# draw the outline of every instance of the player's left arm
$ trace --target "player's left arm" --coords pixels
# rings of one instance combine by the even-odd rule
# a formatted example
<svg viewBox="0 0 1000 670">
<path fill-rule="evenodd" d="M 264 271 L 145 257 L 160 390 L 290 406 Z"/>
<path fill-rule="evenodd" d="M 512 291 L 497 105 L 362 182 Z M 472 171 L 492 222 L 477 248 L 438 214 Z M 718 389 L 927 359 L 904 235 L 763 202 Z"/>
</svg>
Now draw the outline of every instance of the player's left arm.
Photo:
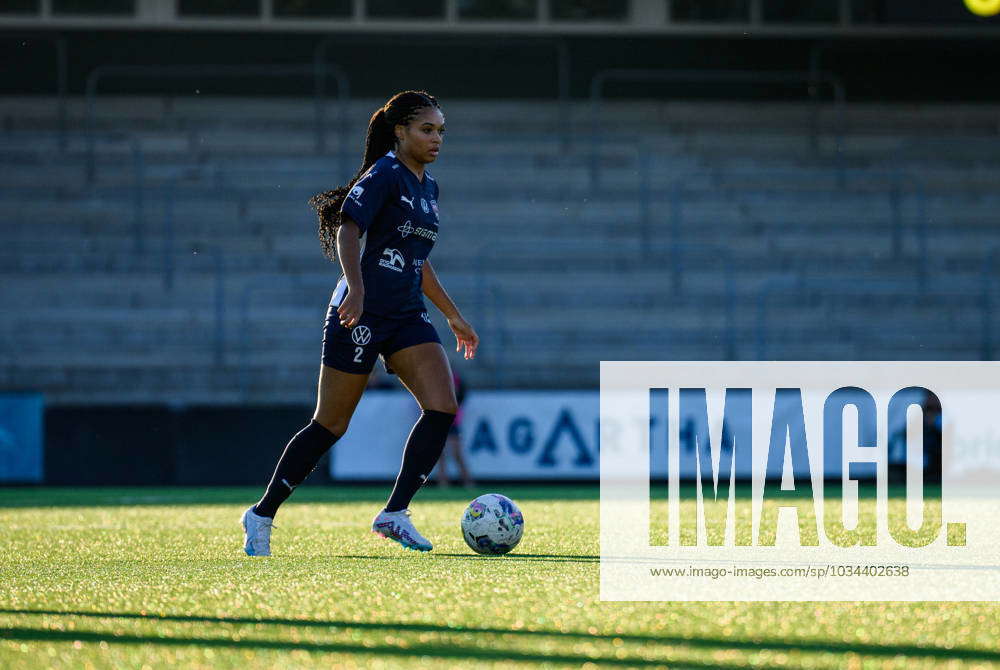
<svg viewBox="0 0 1000 670">
<path fill-rule="evenodd" d="M 465 350 L 464 359 L 473 359 L 479 343 L 479 338 L 473 327 L 462 316 L 458 308 L 442 286 L 428 258 L 423 264 L 421 271 L 421 287 L 422 291 L 444 315 L 456 338 L 456 351 L 460 351 L 464 344 Z"/>
</svg>

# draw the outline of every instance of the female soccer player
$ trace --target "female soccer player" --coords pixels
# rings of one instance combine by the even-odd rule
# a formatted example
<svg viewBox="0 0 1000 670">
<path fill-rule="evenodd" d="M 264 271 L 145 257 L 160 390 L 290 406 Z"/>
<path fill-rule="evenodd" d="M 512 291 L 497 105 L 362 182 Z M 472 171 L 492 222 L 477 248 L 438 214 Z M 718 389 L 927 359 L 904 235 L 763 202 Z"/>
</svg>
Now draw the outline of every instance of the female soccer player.
<svg viewBox="0 0 1000 670">
<path fill-rule="evenodd" d="M 252 556 L 270 556 L 270 536 L 276 510 L 316 466 L 322 455 L 345 433 L 378 356 L 388 372 L 397 374 L 422 410 L 404 446 L 401 468 L 386 506 L 375 516 L 371 530 L 408 548 L 429 552 L 433 546 L 415 528 L 409 518 L 409 503 L 439 459 L 458 407 L 449 362 L 422 300 L 424 294 L 441 310 L 456 338 L 456 351 L 465 348 L 464 359 L 473 359 L 480 339 L 441 285 L 428 258 L 438 234 L 438 185 L 424 167 L 437 159 L 445 130 L 443 115 L 435 98 L 423 91 L 403 91 L 394 96 L 370 118 L 362 166 L 347 186 L 316 195 L 310 201 L 319 216 L 319 237 L 327 258 L 340 261 L 343 273 L 335 289 L 326 318 L 317 404 L 312 421 L 291 439 L 280 458 L 263 498 L 244 512 L 245 552 Z M 363 254 L 358 238 L 367 235 Z"/>
</svg>

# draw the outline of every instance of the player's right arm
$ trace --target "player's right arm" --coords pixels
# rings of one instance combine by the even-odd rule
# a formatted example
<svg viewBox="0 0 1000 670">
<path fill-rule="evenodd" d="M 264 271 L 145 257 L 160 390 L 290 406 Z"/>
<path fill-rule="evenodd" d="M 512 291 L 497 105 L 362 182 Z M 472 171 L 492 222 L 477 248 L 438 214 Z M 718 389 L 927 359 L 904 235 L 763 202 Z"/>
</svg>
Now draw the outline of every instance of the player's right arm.
<svg viewBox="0 0 1000 670">
<path fill-rule="evenodd" d="M 364 289 L 360 261 L 361 257 L 360 246 L 360 229 L 355 221 L 343 214 L 343 221 L 337 229 L 337 255 L 344 273 L 348 287 L 348 291 L 338 307 L 338 313 L 341 325 L 348 327 L 352 327 L 357 324 L 363 314 L 364 302 Z"/>
<path fill-rule="evenodd" d="M 393 187 L 394 178 L 390 171 L 372 166 L 352 187 L 346 196 L 341 206 L 341 224 L 338 228 L 337 237 L 337 251 L 348 286 L 348 291 L 338 308 L 341 324 L 346 327 L 356 326 L 363 314 L 365 288 L 363 284 L 360 263 L 360 236 L 365 233 L 372 224 L 380 210 L 390 197 Z"/>
</svg>

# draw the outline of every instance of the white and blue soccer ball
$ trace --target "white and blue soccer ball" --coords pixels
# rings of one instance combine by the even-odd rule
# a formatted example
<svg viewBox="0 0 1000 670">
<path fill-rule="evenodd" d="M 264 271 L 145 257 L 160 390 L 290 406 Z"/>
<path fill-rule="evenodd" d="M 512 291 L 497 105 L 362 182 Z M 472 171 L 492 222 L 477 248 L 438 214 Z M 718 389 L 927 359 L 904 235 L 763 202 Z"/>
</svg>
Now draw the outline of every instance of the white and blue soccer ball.
<svg viewBox="0 0 1000 670">
<path fill-rule="evenodd" d="M 461 520 L 461 526 L 463 537 L 471 549 L 480 554 L 498 555 L 507 553 L 517 546 L 522 537 L 524 526 L 523 516 L 517 505 L 510 499 L 500 494 L 491 493 L 482 495 L 473 500 L 466 509 Z"/>
</svg>

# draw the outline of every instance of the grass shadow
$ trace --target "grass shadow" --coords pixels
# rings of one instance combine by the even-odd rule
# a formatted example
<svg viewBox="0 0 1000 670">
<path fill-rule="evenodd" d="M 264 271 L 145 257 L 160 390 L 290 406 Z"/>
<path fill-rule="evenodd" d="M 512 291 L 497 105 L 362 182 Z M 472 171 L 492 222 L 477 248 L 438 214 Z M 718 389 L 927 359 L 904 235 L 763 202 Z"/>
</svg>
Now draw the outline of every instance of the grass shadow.
<svg viewBox="0 0 1000 670">
<path fill-rule="evenodd" d="M 883 657 L 903 656 L 972 661 L 1000 662 L 1000 651 L 957 647 L 947 648 L 905 644 L 880 645 L 854 642 L 792 641 L 769 639 L 744 640 L 718 637 L 687 637 L 634 634 L 592 634 L 581 631 L 510 629 L 491 627 L 466 627 L 456 628 L 437 624 L 404 622 L 364 622 L 333 620 L 233 617 L 214 617 L 194 615 L 145 614 L 121 612 L 102 612 L 14 609 L 0 609 L 0 615 L 89 617 L 196 623 L 298 626 L 327 628 L 332 627 L 374 631 L 405 631 L 426 633 L 535 636 L 548 636 L 592 641 L 597 640 L 657 644 L 715 650 L 735 650 L 754 651 L 763 650 L 853 654 Z M 486 659 L 532 660 L 571 663 L 591 660 L 603 663 L 616 663 L 615 659 L 590 659 L 582 657 L 565 660 L 558 656 L 532 655 L 509 655 L 499 652 L 497 656 L 481 656 Z M 23 631 L 34 631 L 39 635 L 55 633 L 72 640 L 80 639 L 81 632 L 66 632 L 43 629 L 13 629 Z M 427 645 L 426 650 L 417 652 L 415 647 L 406 648 L 407 653 L 437 655 L 434 645 Z M 233 641 L 209 639 L 205 644 L 225 644 Z M 12 629 L 0 629 L 0 639 L 9 637 Z M 358 653 L 369 653 L 373 648 L 359 646 Z M 288 643 L 287 648 L 312 648 Z M 96 635 L 99 640 L 108 640 L 108 634 Z M 462 652 L 480 652 L 484 650 L 470 649 Z M 162 638 L 149 638 L 154 644 Z M 200 639 L 187 642 L 198 645 Z M 632 660 L 623 665 L 637 664 Z M 687 661 L 680 666 L 691 666 Z M 331 645 L 338 648 L 346 645 Z"/>
<path fill-rule="evenodd" d="M 331 642 L 327 643 L 282 641 L 245 638 L 238 640 L 227 638 L 197 637 L 165 637 L 146 635 L 130 635 L 77 631 L 62 631 L 40 628 L 0 628 L 0 639 L 44 642 L 130 644 L 167 646 L 193 646 L 242 650 L 250 649 L 282 651 L 303 650 L 308 652 L 370 655 L 414 658 L 431 657 L 476 662 L 490 662 L 503 661 L 529 663 L 558 663 L 576 665 L 592 662 L 601 666 L 640 667 L 666 667 L 675 663 L 638 657 L 594 656 L 585 654 L 541 653 L 486 647 L 440 644 L 412 644 L 405 647 L 382 644 L 369 645 Z M 719 668 L 719 664 L 684 661 L 681 666 L 689 668 Z"/>
</svg>

